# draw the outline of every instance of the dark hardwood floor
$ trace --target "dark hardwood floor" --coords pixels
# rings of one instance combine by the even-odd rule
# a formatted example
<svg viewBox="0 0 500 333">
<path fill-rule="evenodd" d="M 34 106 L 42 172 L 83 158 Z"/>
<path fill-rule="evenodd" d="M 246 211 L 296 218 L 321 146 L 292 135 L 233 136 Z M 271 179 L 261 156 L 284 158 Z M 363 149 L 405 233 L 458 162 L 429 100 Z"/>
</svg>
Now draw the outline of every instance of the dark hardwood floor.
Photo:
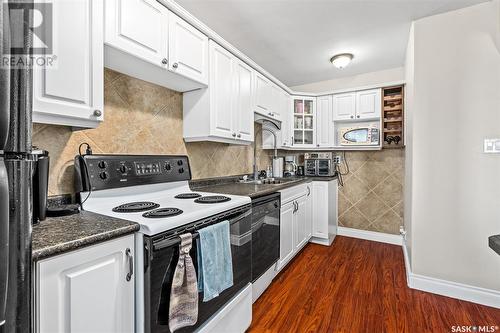
<svg viewBox="0 0 500 333">
<path fill-rule="evenodd" d="M 492 326 L 495 332 L 500 332 L 500 310 L 429 293 L 414 290 L 407 288 L 402 248 L 398 246 L 338 236 L 331 247 L 309 244 L 273 282 L 269 288 L 253 306 L 253 321 L 249 332 L 367 332 L 371 333 L 386 332 L 452 332 L 453 326 L 467 326 L 471 325 Z"/>
</svg>

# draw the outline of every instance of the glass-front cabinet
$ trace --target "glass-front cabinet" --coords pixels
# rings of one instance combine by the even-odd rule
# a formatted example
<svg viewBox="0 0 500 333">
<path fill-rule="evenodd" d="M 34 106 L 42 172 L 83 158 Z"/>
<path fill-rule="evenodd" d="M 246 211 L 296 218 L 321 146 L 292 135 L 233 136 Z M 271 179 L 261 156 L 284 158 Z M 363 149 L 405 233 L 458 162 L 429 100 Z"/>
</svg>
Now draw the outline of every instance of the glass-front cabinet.
<svg viewBox="0 0 500 333">
<path fill-rule="evenodd" d="M 316 129 L 316 98 L 312 97 L 293 96 L 293 120 L 292 124 L 293 142 L 293 147 L 314 147 L 316 138 L 315 127 Z"/>
</svg>

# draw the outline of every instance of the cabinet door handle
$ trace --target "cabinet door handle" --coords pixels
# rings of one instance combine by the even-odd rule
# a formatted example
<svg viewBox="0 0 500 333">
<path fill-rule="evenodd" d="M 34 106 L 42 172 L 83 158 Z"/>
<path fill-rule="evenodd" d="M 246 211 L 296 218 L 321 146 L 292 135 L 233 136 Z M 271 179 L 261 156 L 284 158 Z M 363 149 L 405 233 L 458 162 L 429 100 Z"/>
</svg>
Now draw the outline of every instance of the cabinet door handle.
<svg viewBox="0 0 500 333">
<path fill-rule="evenodd" d="M 236 136 L 239 138 L 241 138 L 241 134 L 240 133 Z"/>
<path fill-rule="evenodd" d="M 360 115 L 357 115 L 357 118 L 360 118 Z"/>
<path fill-rule="evenodd" d="M 308 193 L 307 196 L 310 196 L 311 192 L 311 190 L 309 186 L 307 186 Z"/>
<path fill-rule="evenodd" d="M 102 111 L 100 110 L 96 110 L 98 109 L 94 110 L 93 114 L 95 117 L 99 117 L 102 116 Z"/>
<path fill-rule="evenodd" d="M 162 60 L 162 64 L 164 65 L 168 64 L 168 59 L 164 58 Z"/>
<path fill-rule="evenodd" d="M 178 68 L 178 63 L 175 63 L 171 66 L 174 68 Z"/>
<path fill-rule="evenodd" d="M 235 137 L 236 137 L 236 133 L 232 133 L 232 136 Z"/>
<path fill-rule="evenodd" d="M 129 271 L 126 276 L 126 280 L 129 281 L 131 280 L 134 270 L 134 259 L 131 252 L 130 248 L 127 248 L 125 253 L 127 257 L 129 266 Z"/>
<path fill-rule="evenodd" d="M 355 117 L 352 115 L 349 117 L 352 119 Z"/>
</svg>

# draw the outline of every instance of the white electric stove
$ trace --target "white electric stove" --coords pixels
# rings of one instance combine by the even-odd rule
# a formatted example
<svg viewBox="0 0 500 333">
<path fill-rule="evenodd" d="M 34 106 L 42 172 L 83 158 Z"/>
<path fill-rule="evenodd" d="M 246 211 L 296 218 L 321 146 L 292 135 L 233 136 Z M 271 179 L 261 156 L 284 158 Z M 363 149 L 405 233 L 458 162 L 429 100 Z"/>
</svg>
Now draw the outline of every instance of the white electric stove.
<svg viewBox="0 0 500 333">
<path fill-rule="evenodd" d="M 136 331 L 150 333 L 170 333 L 168 325 L 168 312 L 169 297 L 173 272 L 171 268 L 176 266 L 180 241 L 179 234 L 191 233 L 193 237 L 193 247 L 190 255 L 196 263 L 197 257 L 196 246 L 198 230 L 206 226 L 228 221 L 230 226 L 231 251 L 233 266 L 233 286 L 223 292 L 216 298 L 208 302 L 202 302 L 201 296 L 198 307 L 198 322 L 193 326 L 180 330 L 184 332 L 218 332 L 222 329 L 234 332 L 245 332 L 251 323 L 252 291 L 251 285 L 252 271 L 252 209 L 250 197 L 191 191 L 188 183 L 191 178 L 191 172 L 187 156 L 82 155 L 75 158 L 76 181 L 83 209 L 104 215 L 132 221 L 140 224 L 140 231 L 136 236 L 135 258 L 136 290 Z"/>
</svg>

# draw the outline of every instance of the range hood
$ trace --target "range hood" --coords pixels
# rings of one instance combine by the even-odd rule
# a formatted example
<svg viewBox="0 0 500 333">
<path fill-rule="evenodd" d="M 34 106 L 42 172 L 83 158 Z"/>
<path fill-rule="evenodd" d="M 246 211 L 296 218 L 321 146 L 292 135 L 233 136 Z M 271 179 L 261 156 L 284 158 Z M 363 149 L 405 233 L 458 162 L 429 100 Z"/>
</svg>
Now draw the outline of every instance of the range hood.
<svg viewBox="0 0 500 333">
<path fill-rule="evenodd" d="M 271 125 L 271 127 L 275 127 L 278 130 L 282 129 L 281 128 L 281 122 L 272 118 L 262 115 L 255 113 L 254 116 L 254 122 L 264 125 Z"/>
</svg>

